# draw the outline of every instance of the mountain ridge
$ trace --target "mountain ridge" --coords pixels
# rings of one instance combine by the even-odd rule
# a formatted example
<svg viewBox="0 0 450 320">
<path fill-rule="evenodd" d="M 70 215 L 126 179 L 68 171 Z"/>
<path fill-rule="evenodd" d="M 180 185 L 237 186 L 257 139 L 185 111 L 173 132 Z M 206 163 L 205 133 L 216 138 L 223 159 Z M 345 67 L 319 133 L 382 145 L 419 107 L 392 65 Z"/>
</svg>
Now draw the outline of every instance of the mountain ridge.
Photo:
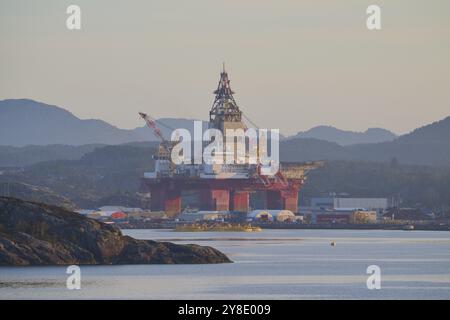
<svg viewBox="0 0 450 320">
<path fill-rule="evenodd" d="M 0 101 L 0 146 L 54 145 L 117 144 L 144 141 L 154 141 L 159 140 L 146 125 L 132 129 L 122 129 L 99 119 L 80 119 L 69 111 L 61 107 L 40 102 L 30 99 L 7 99 Z M 386 129 L 378 128 L 370 128 L 363 132 L 357 132 L 338 129 L 330 126 L 320 125 L 303 132 L 300 132 L 293 136 L 285 137 L 281 136 L 281 139 L 314 138 L 337 143 L 344 146 L 353 144 L 379 142 L 392 140 L 397 136 Z M 170 139 L 172 129 L 184 128 L 192 132 L 194 121 L 201 121 L 196 119 L 172 118 L 160 118 L 158 120 L 160 130 L 166 138 Z M 203 129 L 207 129 L 207 122 L 203 121 Z"/>
<path fill-rule="evenodd" d="M 0 145 L 24 146 L 29 145 L 45 145 L 56 144 L 73 145 L 96 144 L 100 143 L 105 144 L 114 144 L 140 140 L 139 136 L 134 133 L 124 129 L 120 129 L 102 120 L 94 119 L 88 119 L 84 120 L 80 119 L 68 111 L 60 107 L 39 102 L 29 99 L 9 99 L 0 101 Z"/>
<path fill-rule="evenodd" d="M 372 161 L 388 162 L 394 159 L 402 163 L 423 165 L 450 166 L 450 116 L 440 120 L 423 126 L 391 140 L 373 143 L 358 143 L 343 146 L 337 142 L 318 139 L 314 137 L 292 137 L 280 140 L 280 156 L 283 161 L 341 160 Z M 132 130 L 117 129 L 131 134 L 120 143 L 114 143 L 110 140 L 106 143 L 92 144 L 85 148 L 83 144 L 76 147 L 52 146 L 47 147 L 43 146 L 38 147 L 32 146 L 11 147 L 1 146 L 6 141 L 16 138 L 13 131 L 7 131 L 4 137 L 1 124 L 9 122 L 3 117 L 5 108 L 1 108 L 4 101 L 0 101 L 0 167 L 16 166 L 24 166 L 39 162 L 63 159 L 76 160 L 98 148 L 113 144 L 120 146 L 124 144 L 139 146 L 144 146 L 157 142 L 157 140 L 147 139 L 152 133 L 151 129 L 143 127 Z M 166 123 L 161 129 L 168 139 L 171 130 L 167 127 L 183 127 L 191 131 L 194 120 L 163 118 L 160 122 Z M 73 135 L 82 134 L 86 137 L 92 136 L 92 132 L 78 128 L 68 127 Z M 53 134 L 60 138 L 65 135 L 57 130 L 67 130 L 68 126 L 64 123 L 63 127 L 52 128 Z M 383 132 L 392 138 L 391 134 L 383 129 L 369 129 L 364 132 L 369 133 L 374 131 Z M 329 126 L 319 126 L 319 128 L 335 131 L 340 130 Z M 19 103 L 38 103 L 31 100 L 13 100 Z M 63 111 L 64 116 L 77 119 L 68 111 Z M 105 122 L 98 120 L 98 122 L 110 129 L 115 127 L 109 125 Z M 40 136 L 42 132 L 37 130 L 32 137 Z M 53 106 L 53 110 L 59 111 L 58 107 Z M 64 137 L 65 145 L 69 144 Z M 50 123 L 59 121 L 53 119 Z M 103 131 L 103 136 L 109 135 Z M 28 114 L 28 118 L 34 118 Z M 207 122 L 203 122 L 204 128 Z M 21 125 L 20 130 L 24 130 Z"/>
<path fill-rule="evenodd" d="M 338 129 L 338 128 L 332 126 L 321 125 L 310 128 L 309 130 L 299 132 L 292 136 L 286 138 L 286 139 L 307 138 L 314 138 L 337 143 L 343 146 L 365 143 L 376 143 L 380 142 L 391 141 L 398 137 L 397 135 L 387 129 L 379 128 L 369 128 L 362 132 Z"/>
</svg>

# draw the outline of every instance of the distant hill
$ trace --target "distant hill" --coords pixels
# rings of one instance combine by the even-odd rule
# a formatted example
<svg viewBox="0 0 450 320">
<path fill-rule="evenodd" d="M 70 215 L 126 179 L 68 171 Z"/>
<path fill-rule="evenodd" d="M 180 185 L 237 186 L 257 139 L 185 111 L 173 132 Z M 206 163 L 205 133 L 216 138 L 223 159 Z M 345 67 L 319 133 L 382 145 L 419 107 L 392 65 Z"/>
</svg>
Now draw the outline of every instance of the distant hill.
<svg viewBox="0 0 450 320">
<path fill-rule="evenodd" d="M 151 129 L 144 125 L 133 130 L 120 129 L 101 120 L 90 119 L 82 120 L 63 108 L 27 99 L 9 99 L 0 101 L 0 145 L 7 146 L 50 145 L 70 145 L 74 146 L 90 144 L 120 144 L 141 141 L 153 141 L 157 140 Z M 185 128 L 193 132 L 194 120 L 182 119 L 164 119 L 158 119 L 159 127 L 165 137 L 169 138 L 173 129 L 180 128 Z"/>
<path fill-rule="evenodd" d="M 21 167 L 44 161 L 59 160 L 77 160 L 87 153 L 91 152 L 97 148 L 106 145 L 100 144 L 89 144 L 87 145 L 76 146 L 64 145 L 53 145 L 39 146 L 33 145 L 21 147 L 7 146 L 0 146 L 0 167 Z"/>
<path fill-rule="evenodd" d="M 63 108 L 28 99 L 9 99 L 0 101 L 0 146 L 52 145 L 58 144 L 65 145 L 106 144 L 119 144 L 142 141 L 156 141 L 157 139 L 149 128 L 144 125 L 131 130 L 121 129 L 100 120 L 90 119 L 82 120 Z M 394 140 L 396 135 L 384 129 L 372 128 L 364 132 L 358 132 L 346 131 L 327 126 L 319 126 L 284 139 L 313 138 L 337 143 L 342 146 L 363 143 L 373 143 Z M 194 119 L 170 118 L 159 118 L 158 127 L 168 140 L 173 130 L 177 128 L 187 128 L 193 135 Z M 208 127 L 207 122 L 203 121 L 203 130 Z M 280 134 L 281 139 L 285 138 Z"/>
<path fill-rule="evenodd" d="M 332 193 L 343 194 L 349 194 L 355 197 L 395 197 L 397 201 L 402 201 L 402 206 L 437 208 L 441 206 L 450 206 L 449 192 L 450 188 L 450 167 L 435 167 L 399 164 L 392 162 L 387 163 L 375 162 L 340 161 L 329 161 L 321 168 L 310 172 L 307 182 L 300 192 L 300 203 L 307 205 L 311 197 L 328 196 Z"/>
<path fill-rule="evenodd" d="M 126 144 L 132 146 L 154 147 L 156 140 L 151 129 L 144 127 L 128 130 L 119 129 L 100 120 L 81 120 L 64 109 L 30 100 L 0 100 L 0 167 L 15 166 L 24 166 L 39 162 L 53 160 L 76 160 L 94 150 L 96 146 L 107 144 Z M 450 166 L 450 117 L 441 120 L 417 129 L 408 134 L 397 137 L 391 132 L 383 129 L 369 129 L 364 132 L 343 131 L 332 127 L 320 126 L 299 134 L 281 140 L 280 151 L 282 160 L 289 161 L 333 160 L 347 160 L 389 162 L 393 160 L 406 164 Z M 173 128 L 185 128 L 192 132 L 194 120 L 165 118 L 158 119 L 159 127 L 168 139 Z M 6 146 L 23 146 L 32 144 L 41 146 L 13 147 Z M 203 129 L 207 128 L 207 123 L 203 121 Z"/>
<path fill-rule="evenodd" d="M 34 201 L 41 202 L 62 207 L 69 209 L 75 209 L 76 207 L 74 203 L 69 199 L 55 192 L 49 188 L 40 186 L 33 185 L 21 182 L 11 181 L 8 180 L 4 181 L 0 178 L 0 197 L 5 196 L 11 196 L 25 200 L 30 201 Z"/>
<path fill-rule="evenodd" d="M 336 143 L 310 138 L 296 138 L 298 139 L 285 140 L 280 142 L 280 157 L 282 161 L 293 162 L 302 162 L 318 160 L 343 160 L 350 159 L 351 155 L 347 152 L 346 148 L 341 146 Z"/>
<path fill-rule="evenodd" d="M 101 120 L 82 120 L 62 108 L 26 99 L 0 100 L 0 145 L 22 146 L 27 145 L 40 145 L 59 144 L 72 145 L 95 144 L 115 144 L 142 140 L 134 131 L 120 129 Z"/>
<path fill-rule="evenodd" d="M 287 139 L 308 138 L 313 138 L 337 143 L 342 146 L 367 143 L 376 143 L 394 140 L 397 136 L 397 135 L 388 130 L 380 128 L 370 128 L 363 132 L 358 132 L 341 130 L 331 126 L 316 126 L 306 131 L 297 133 L 296 135 L 288 137 Z"/>
<path fill-rule="evenodd" d="M 410 164 L 432 165 L 443 166 L 450 166 L 450 116 L 444 119 L 422 127 L 415 130 L 410 133 L 403 135 L 393 141 L 375 144 L 367 144 L 357 145 L 346 147 L 352 156 L 352 160 L 361 160 L 388 161 L 395 159 L 401 163 Z"/>
<path fill-rule="evenodd" d="M 157 123 L 158 127 L 163 135 L 166 139 L 170 140 L 173 130 L 181 128 L 186 129 L 190 132 L 192 137 L 194 133 L 194 121 L 201 121 L 201 120 L 190 119 L 174 118 L 158 118 Z M 156 141 L 157 139 L 148 127 L 144 126 L 145 127 L 141 127 L 131 130 L 141 138 L 135 141 L 147 141 L 151 140 Z M 202 121 L 202 129 L 205 130 L 208 128 L 208 122 Z"/>
<path fill-rule="evenodd" d="M 282 160 L 289 161 L 334 160 L 350 160 L 365 161 L 388 162 L 395 160 L 401 163 L 408 164 L 442 166 L 450 166 L 450 116 L 444 119 L 422 127 L 415 130 L 410 133 L 403 135 L 391 141 L 376 143 L 359 144 L 344 146 L 340 146 L 339 144 L 316 139 L 306 138 L 287 139 L 281 142 L 280 149 L 280 156 Z"/>
<path fill-rule="evenodd" d="M 434 122 L 416 129 L 410 133 L 402 136 L 397 139 L 397 142 L 404 143 L 410 143 L 419 144 L 417 143 L 426 144 L 439 144 L 450 145 L 450 116 L 442 120 Z"/>
</svg>

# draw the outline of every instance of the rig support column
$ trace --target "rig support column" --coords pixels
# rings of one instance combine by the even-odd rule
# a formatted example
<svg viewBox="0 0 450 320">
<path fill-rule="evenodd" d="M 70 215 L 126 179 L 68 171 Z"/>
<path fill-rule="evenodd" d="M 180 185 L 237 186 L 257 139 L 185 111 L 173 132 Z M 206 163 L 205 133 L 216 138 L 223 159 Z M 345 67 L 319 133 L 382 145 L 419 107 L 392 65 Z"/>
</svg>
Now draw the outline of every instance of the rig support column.
<svg viewBox="0 0 450 320">
<path fill-rule="evenodd" d="M 161 188 L 156 188 L 151 190 L 151 211 L 164 211 L 169 217 L 173 217 L 181 213 L 181 194 L 180 190 L 174 189 L 168 189 L 163 187 Z"/>
<path fill-rule="evenodd" d="M 205 189 L 207 190 L 202 190 L 201 195 L 201 202 L 203 210 L 224 211 L 228 211 L 229 209 L 230 195 L 229 190 L 225 189 Z"/>
<path fill-rule="evenodd" d="M 242 212 L 248 212 L 249 210 L 249 192 L 245 191 L 234 191 L 232 194 L 232 204 L 231 208 L 233 211 Z"/>
<path fill-rule="evenodd" d="M 283 198 L 283 209 L 292 211 L 293 213 L 297 213 L 298 211 L 298 192 L 294 192 L 293 194 L 289 194 L 289 195 Z"/>
<path fill-rule="evenodd" d="M 272 210 L 278 210 L 282 208 L 283 203 L 281 195 L 281 192 L 276 190 L 268 190 L 266 194 L 267 209 Z"/>
<path fill-rule="evenodd" d="M 229 190 L 220 190 L 214 189 L 212 190 L 211 191 L 212 197 L 211 197 L 213 205 L 213 210 L 220 211 L 229 211 L 229 200 L 230 202 L 229 195 Z"/>
<path fill-rule="evenodd" d="M 164 211 L 164 200 L 163 202 L 164 196 L 164 192 L 163 188 L 159 188 L 155 189 L 152 188 L 150 191 L 151 196 L 150 201 L 150 207 L 151 211 Z"/>
<path fill-rule="evenodd" d="M 180 190 L 174 189 L 176 190 L 167 190 L 165 194 L 164 203 L 164 210 L 167 216 L 170 217 L 174 217 L 180 214 L 181 212 L 181 194 Z"/>
</svg>

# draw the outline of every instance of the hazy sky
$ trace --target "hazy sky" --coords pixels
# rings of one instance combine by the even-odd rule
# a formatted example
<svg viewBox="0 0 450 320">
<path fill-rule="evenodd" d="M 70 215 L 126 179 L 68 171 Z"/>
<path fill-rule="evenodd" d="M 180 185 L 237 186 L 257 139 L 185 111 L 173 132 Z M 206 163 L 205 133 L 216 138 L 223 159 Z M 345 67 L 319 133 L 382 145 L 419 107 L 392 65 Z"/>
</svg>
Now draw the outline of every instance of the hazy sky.
<svg viewBox="0 0 450 320">
<path fill-rule="evenodd" d="M 416 127 L 450 115 L 450 0 L 370 0 L 310 0 L 229 0 L 225 1 L 203 0 L 114 1 L 110 0 L 42 0 L 38 1 L 0 0 L 0 98 L 29 98 L 63 107 L 82 118 L 99 118 L 125 129 L 143 125 L 137 114 L 140 109 L 156 117 L 182 117 L 207 119 L 222 63 L 226 61 L 236 99 L 242 110 L 260 127 L 279 128 L 286 135 L 321 124 L 336 126 L 343 129 L 364 130 L 369 127 L 384 127 L 403 134 Z M 366 7 L 371 4 L 379 4 L 382 10 L 382 31 L 369 31 L 366 27 Z M 82 30 L 72 32 L 66 28 L 66 7 L 71 4 L 80 5 L 82 12 Z"/>
</svg>

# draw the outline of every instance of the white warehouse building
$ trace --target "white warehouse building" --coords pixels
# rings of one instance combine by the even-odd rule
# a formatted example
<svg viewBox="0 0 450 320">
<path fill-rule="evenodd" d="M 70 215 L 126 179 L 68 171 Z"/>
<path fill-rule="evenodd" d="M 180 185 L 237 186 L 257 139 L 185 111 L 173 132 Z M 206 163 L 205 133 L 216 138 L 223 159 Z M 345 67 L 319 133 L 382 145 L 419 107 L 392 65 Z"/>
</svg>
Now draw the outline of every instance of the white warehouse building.
<svg viewBox="0 0 450 320">
<path fill-rule="evenodd" d="M 343 209 L 363 209 L 368 210 L 383 211 L 389 207 L 389 202 L 387 198 L 357 198 L 335 197 L 328 197 L 324 198 L 311 198 L 311 206 L 317 208 Z"/>
<path fill-rule="evenodd" d="M 294 213 L 291 212 L 293 211 L 285 210 L 253 210 L 247 214 L 247 220 L 254 220 L 273 221 L 280 222 L 297 220 L 297 218 Z"/>
</svg>

